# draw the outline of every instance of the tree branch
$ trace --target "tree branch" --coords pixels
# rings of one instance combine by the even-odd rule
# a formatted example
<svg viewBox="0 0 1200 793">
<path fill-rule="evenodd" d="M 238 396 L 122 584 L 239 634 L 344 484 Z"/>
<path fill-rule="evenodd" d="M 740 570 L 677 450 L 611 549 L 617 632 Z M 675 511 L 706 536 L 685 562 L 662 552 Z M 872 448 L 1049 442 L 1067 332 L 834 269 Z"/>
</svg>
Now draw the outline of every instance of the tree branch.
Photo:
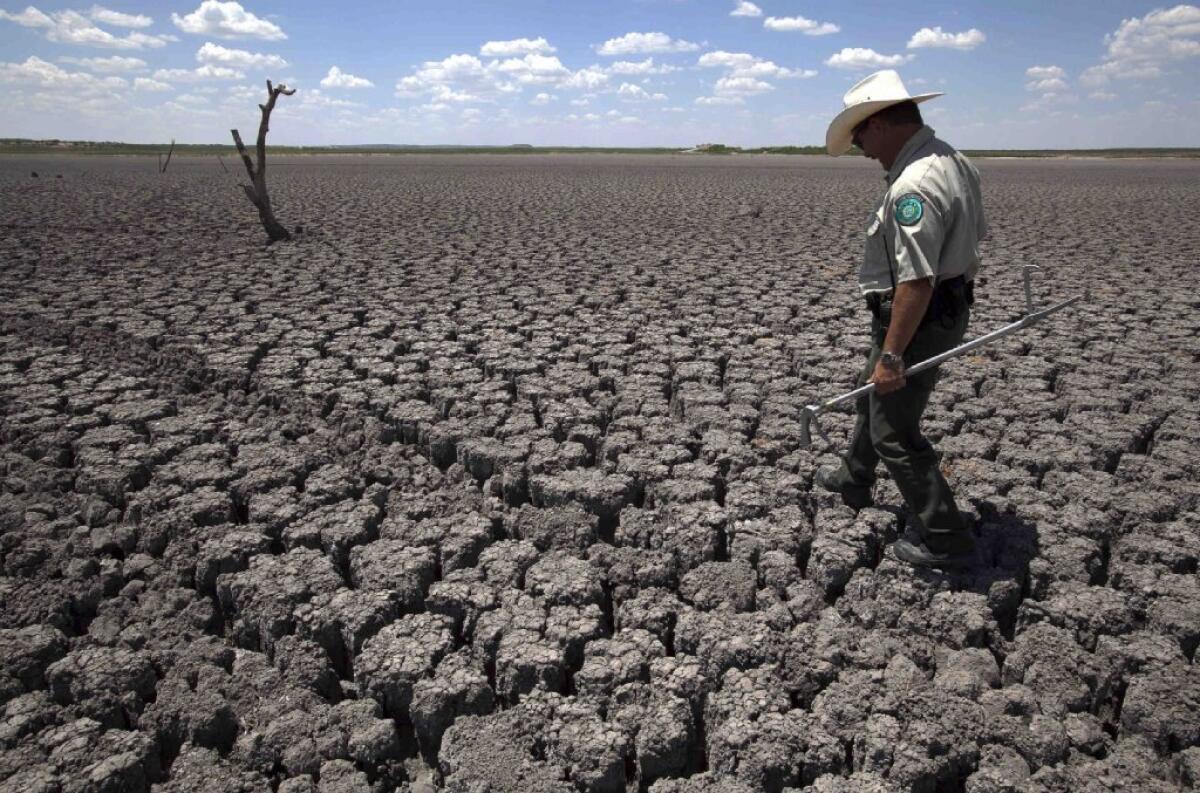
<svg viewBox="0 0 1200 793">
<path fill-rule="evenodd" d="M 256 144 L 256 161 L 252 161 L 237 129 L 232 129 L 231 133 L 251 181 L 251 185 L 243 185 L 243 189 L 249 199 L 259 211 L 260 218 L 272 242 L 291 238 L 288 232 L 274 217 L 266 185 L 266 138 L 269 128 L 270 115 L 280 94 L 289 96 L 295 94 L 295 89 L 288 89 L 283 83 L 276 87 L 267 79 L 268 98 L 267 103 L 259 105 L 261 112 L 261 119 Z"/>
<path fill-rule="evenodd" d="M 168 151 L 165 163 L 161 164 L 160 173 L 165 173 L 170 163 L 174 148 L 176 140 L 172 139 L 169 151 Z"/>
<path fill-rule="evenodd" d="M 253 163 L 252 163 L 237 129 L 232 129 L 231 133 L 239 153 L 247 170 L 249 177 L 253 182 L 256 178 Z"/>
</svg>

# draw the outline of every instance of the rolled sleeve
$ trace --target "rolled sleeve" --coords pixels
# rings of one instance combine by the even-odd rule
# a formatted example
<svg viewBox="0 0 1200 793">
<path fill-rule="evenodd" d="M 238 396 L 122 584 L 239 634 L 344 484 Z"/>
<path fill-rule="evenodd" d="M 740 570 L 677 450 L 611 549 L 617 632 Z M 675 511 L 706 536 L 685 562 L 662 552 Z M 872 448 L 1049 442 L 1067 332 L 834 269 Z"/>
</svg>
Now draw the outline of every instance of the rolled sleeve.
<svg viewBox="0 0 1200 793">
<path fill-rule="evenodd" d="M 933 284 L 939 274 L 939 263 L 944 242 L 945 230 L 943 213 L 929 195 L 916 191 L 899 191 L 891 202 L 885 217 L 886 231 L 890 239 L 897 269 L 897 283 L 927 278 Z M 897 217 L 897 203 L 914 197 L 921 202 L 922 208 L 919 219 L 910 223 L 901 223 Z"/>
</svg>

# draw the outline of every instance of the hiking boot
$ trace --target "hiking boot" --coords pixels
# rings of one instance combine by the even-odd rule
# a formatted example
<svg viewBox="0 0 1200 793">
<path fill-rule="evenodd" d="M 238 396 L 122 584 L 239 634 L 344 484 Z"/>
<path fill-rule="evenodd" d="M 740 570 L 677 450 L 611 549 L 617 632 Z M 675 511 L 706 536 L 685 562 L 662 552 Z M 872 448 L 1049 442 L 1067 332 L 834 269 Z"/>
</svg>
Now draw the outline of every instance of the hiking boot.
<svg viewBox="0 0 1200 793">
<path fill-rule="evenodd" d="M 929 567 L 945 569 L 960 569 L 972 566 L 976 560 L 976 552 L 973 541 L 962 543 L 953 550 L 944 551 L 931 549 L 925 540 L 916 542 L 903 537 L 895 542 L 892 547 L 896 557 L 914 566 Z"/>
<path fill-rule="evenodd" d="M 910 519 L 905 525 L 904 530 L 898 539 L 904 540 L 913 545 L 919 545 L 924 543 L 924 532 L 919 522 Z"/>
<path fill-rule="evenodd" d="M 840 495 L 842 500 L 845 505 L 857 511 L 874 505 L 870 488 L 844 484 L 841 478 L 839 469 L 826 467 L 818 470 L 814 477 L 814 484 L 826 491 Z"/>
</svg>

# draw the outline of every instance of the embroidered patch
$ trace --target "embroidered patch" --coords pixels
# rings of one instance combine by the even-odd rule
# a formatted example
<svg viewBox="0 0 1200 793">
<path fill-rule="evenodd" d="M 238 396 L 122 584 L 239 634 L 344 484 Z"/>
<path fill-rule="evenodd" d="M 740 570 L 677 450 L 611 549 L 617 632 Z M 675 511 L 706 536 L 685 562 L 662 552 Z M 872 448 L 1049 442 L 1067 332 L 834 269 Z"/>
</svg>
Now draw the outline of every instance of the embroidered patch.
<svg viewBox="0 0 1200 793">
<path fill-rule="evenodd" d="M 894 215 L 897 222 L 905 226 L 910 226 L 919 222 L 923 216 L 923 207 L 924 199 L 916 193 L 908 193 L 896 200 Z"/>
</svg>

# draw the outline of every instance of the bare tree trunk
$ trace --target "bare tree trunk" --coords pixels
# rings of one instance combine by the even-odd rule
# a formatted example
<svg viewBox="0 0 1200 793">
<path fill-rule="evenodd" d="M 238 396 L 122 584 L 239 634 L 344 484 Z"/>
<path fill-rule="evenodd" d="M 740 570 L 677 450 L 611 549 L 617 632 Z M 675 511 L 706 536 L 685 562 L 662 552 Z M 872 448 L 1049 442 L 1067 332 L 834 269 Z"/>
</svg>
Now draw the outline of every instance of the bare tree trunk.
<svg viewBox="0 0 1200 793">
<path fill-rule="evenodd" d="M 166 171 L 172 156 L 175 143 L 175 139 L 172 139 L 165 163 L 161 163 L 161 153 L 160 156 L 160 173 L 165 173 Z"/>
<path fill-rule="evenodd" d="M 242 185 L 246 195 L 259 212 L 260 219 L 272 243 L 273 242 L 290 239 L 290 234 L 274 215 L 266 185 L 265 173 L 266 169 L 266 138 L 269 127 L 269 117 L 280 94 L 291 96 L 295 93 L 295 89 L 288 89 L 282 84 L 275 88 L 269 79 L 267 85 L 269 97 L 267 104 L 259 104 L 262 114 L 256 145 L 256 163 L 252 161 L 236 128 L 230 131 L 251 180 L 251 185 Z"/>
</svg>

